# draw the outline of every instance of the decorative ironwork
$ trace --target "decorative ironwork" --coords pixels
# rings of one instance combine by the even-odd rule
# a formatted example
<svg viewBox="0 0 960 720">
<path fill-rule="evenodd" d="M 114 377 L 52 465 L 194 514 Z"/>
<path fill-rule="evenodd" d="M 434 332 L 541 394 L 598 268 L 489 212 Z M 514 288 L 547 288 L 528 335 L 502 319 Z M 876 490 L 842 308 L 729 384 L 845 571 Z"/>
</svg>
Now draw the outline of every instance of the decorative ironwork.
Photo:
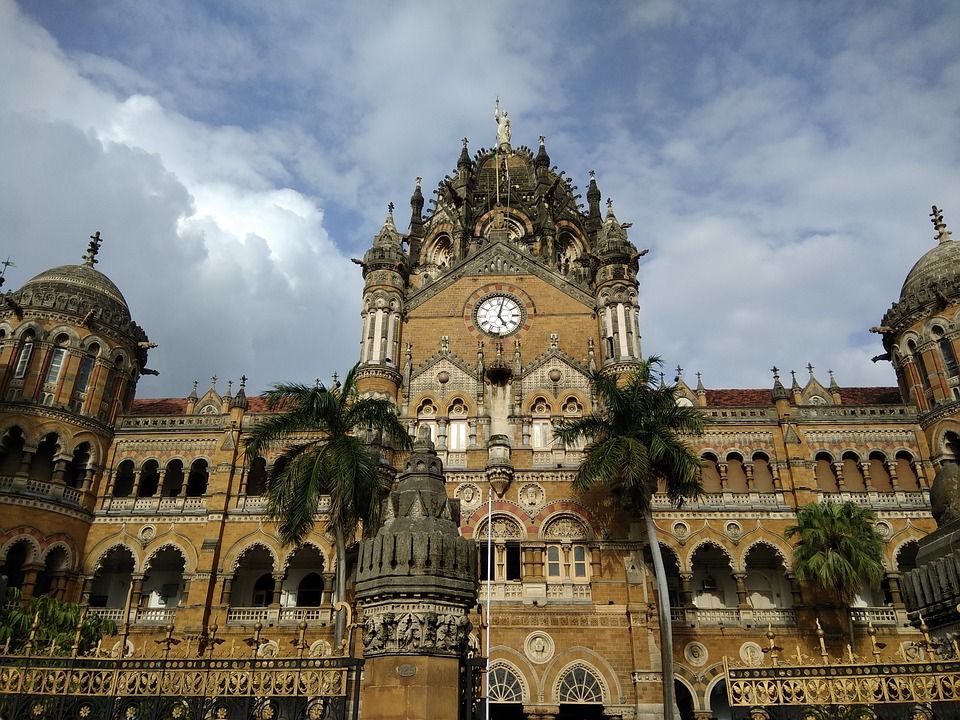
<svg viewBox="0 0 960 720">
<path fill-rule="evenodd" d="M 145 641 L 134 656 L 120 657 L 119 648 L 134 650 L 125 624 L 116 653 L 98 647 L 92 655 L 77 655 L 77 642 L 68 656 L 57 656 L 57 647 L 33 649 L 33 632 L 23 654 L 0 653 L 0 717 L 18 720 L 275 720 L 282 717 L 292 720 L 329 720 L 359 716 L 359 672 L 364 660 L 343 655 L 318 657 L 308 654 L 312 644 L 306 637 L 307 623 L 301 620 L 296 637 L 282 642 L 292 650 L 280 656 L 281 643 L 263 638 L 261 624 L 254 626 L 254 635 L 243 642 L 225 643 L 217 634 L 216 622 L 210 627 L 210 635 L 197 643 L 195 638 L 175 638 L 173 624 L 167 626 L 164 638 Z M 340 649 L 341 653 L 353 644 L 347 641 Z M 348 616 L 350 639 L 354 627 Z M 261 652 L 268 644 L 275 652 Z"/>
<path fill-rule="evenodd" d="M 911 658 L 901 645 L 889 649 L 883 661 L 881 655 L 886 646 L 877 640 L 876 630 L 869 624 L 870 657 L 859 657 L 850 645 L 846 646 L 845 657 L 835 658 L 828 653 L 819 621 L 817 627 L 819 657 L 814 658 L 804 654 L 799 646 L 782 662 L 783 647 L 778 646 L 772 628 L 768 628 L 763 666 L 745 666 L 724 660 L 728 701 L 731 708 L 751 708 L 749 716 L 770 715 L 767 711 L 776 707 L 801 709 L 800 718 L 826 717 L 824 708 L 832 708 L 845 717 L 862 709 L 897 705 L 913 709 L 911 718 L 943 703 L 960 703 L 960 659 L 953 644 L 932 641 L 921 618 L 921 630 L 925 639 L 915 644 L 916 653 Z"/>
</svg>

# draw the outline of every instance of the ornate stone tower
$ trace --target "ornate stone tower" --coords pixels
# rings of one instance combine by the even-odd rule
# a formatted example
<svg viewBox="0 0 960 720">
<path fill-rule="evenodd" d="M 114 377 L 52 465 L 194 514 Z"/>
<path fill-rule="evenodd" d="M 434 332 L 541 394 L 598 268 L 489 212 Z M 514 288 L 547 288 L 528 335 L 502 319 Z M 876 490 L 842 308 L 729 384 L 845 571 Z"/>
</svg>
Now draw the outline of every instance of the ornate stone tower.
<svg viewBox="0 0 960 720">
<path fill-rule="evenodd" d="M 427 432 L 422 433 L 408 459 L 395 489 L 385 503 L 385 523 L 374 538 L 361 541 L 355 596 L 363 611 L 365 671 L 364 676 L 364 714 L 385 720 L 454 718 L 459 694 L 460 661 L 466 654 L 470 625 L 468 614 L 478 598 L 475 542 L 459 536 L 460 502 L 446 497 L 442 466 Z"/>
<path fill-rule="evenodd" d="M 4 295 L 0 316 L 0 443 L 3 461 L 0 465 L 0 526 L 5 532 L 4 541 L 23 539 L 10 546 L 3 563 L 14 585 L 19 585 L 25 597 L 53 591 L 63 599 L 76 599 L 80 590 L 74 567 L 93 518 L 91 512 L 113 437 L 115 420 L 131 407 L 138 378 L 144 371 L 149 344 L 143 330 L 132 321 L 130 311 L 118 287 L 105 275 L 94 268 L 102 239 L 98 232 L 92 238 L 82 264 L 55 267 L 32 278 L 18 290 Z"/>
<path fill-rule="evenodd" d="M 937 245 L 921 257 L 906 277 L 899 298 L 883 316 L 882 326 L 872 329 L 882 334 L 886 354 L 882 357 L 891 361 L 895 369 L 903 401 L 915 405 L 919 412 L 920 423 L 927 435 L 934 462 L 952 461 L 960 463 L 960 426 L 957 421 L 960 410 L 960 305 L 960 244 L 952 240 L 941 210 L 934 205 L 930 214 L 936 233 Z"/>
</svg>

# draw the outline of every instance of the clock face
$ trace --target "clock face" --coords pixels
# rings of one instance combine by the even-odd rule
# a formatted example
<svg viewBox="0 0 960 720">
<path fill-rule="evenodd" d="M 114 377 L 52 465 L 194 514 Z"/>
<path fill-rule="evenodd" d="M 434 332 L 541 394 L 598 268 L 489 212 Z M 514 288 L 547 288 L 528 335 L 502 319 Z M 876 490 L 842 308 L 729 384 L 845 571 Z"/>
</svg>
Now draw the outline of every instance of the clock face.
<svg viewBox="0 0 960 720">
<path fill-rule="evenodd" d="M 479 328 L 486 333 L 493 335 L 508 335 L 518 329 L 522 321 L 522 311 L 518 300 L 511 296 L 505 295 L 494 295 L 486 298 L 479 303 L 476 310 L 476 321 Z"/>
</svg>

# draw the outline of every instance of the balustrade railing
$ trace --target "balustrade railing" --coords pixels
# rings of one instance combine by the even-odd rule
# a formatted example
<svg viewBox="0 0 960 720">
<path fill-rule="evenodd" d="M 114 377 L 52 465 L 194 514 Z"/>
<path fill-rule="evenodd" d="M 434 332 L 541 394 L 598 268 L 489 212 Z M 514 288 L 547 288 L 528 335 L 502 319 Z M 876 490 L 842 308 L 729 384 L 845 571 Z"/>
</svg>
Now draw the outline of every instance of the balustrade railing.
<svg viewBox="0 0 960 720">
<path fill-rule="evenodd" d="M 890 607 L 860 607 L 856 608 L 851 608 L 851 619 L 855 625 L 866 625 L 870 623 L 874 625 L 896 625 L 897 621 L 896 612 L 894 608 Z"/>
</svg>

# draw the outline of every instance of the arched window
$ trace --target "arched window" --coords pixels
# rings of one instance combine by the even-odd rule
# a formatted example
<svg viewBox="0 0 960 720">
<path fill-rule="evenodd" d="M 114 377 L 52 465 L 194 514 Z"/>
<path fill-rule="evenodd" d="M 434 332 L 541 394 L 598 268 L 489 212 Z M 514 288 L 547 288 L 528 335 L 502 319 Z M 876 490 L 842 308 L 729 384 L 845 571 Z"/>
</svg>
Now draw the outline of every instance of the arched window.
<svg viewBox="0 0 960 720">
<path fill-rule="evenodd" d="M 113 490 L 113 496 L 119 498 L 128 497 L 133 493 L 134 479 L 134 462 L 130 459 L 126 459 L 119 464 L 116 471 Z"/>
<path fill-rule="evenodd" d="M 162 488 L 162 497 L 177 497 L 182 491 L 184 477 L 183 462 L 177 458 L 168 463 L 165 470 Z"/>
<path fill-rule="evenodd" d="M 502 665 L 498 665 L 491 669 L 489 695 L 489 702 L 494 703 L 523 703 L 523 690 L 518 676 L 512 668 Z"/>
<path fill-rule="evenodd" d="M 833 469 L 832 457 L 827 453 L 819 453 L 815 459 L 815 476 L 818 488 L 823 491 L 828 492 L 837 492 L 839 489 L 836 476 Z"/>
<path fill-rule="evenodd" d="M 766 493 L 774 492 L 775 486 L 772 472 L 768 457 L 762 453 L 756 453 L 753 457 L 753 481 L 754 489 L 759 492 Z"/>
<path fill-rule="evenodd" d="M 85 478 L 90 461 L 90 444 L 86 441 L 77 446 L 74 452 L 72 460 L 67 466 L 64 477 L 64 481 L 67 486 L 73 488 L 77 488 L 81 487 Z"/>
<path fill-rule="evenodd" d="M 203 495 L 207 492 L 208 476 L 208 468 L 207 461 L 203 459 L 198 459 L 192 463 L 187 482 L 187 488 L 186 493 L 187 497 L 199 497 Z"/>
<path fill-rule="evenodd" d="M 746 475 L 743 464 L 743 460 L 742 456 L 736 453 L 731 453 L 727 458 L 726 462 L 727 466 L 727 477 L 728 489 L 732 492 L 739 493 L 743 493 L 748 491 Z"/>
<path fill-rule="evenodd" d="M 22 429 L 18 426 L 14 426 L 7 431 L 0 442 L 0 475 L 7 476 L 13 476 L 19 471 L 23 456 L 23 449 L 25 442 Z"/>
<path fill-rule="evenodd" d="M 702 456 L 703 464 L 701 471 L 701 480 L 703 487 L 705 493 L 717 493 L 721 492 L 721 483 L 718 465 L 717 457 L 711 453 L 706 453 Z"/>
<path fill-rule="evenodd" d="M 31 330 L 24 334 L 23 344 L 21 346 L 17 360 L 14 373 L 14 379 L 23 379 L 27 372 L 34 348 L 34 336 Z"/>
<path fill-rule="evenodd" d="M 52 350 L 44 379 L 44 385 L 52 385 L 57 383 L 64 365 L 67 354 L 67 350 L 66 346 L 69 341 L 69 336 L 62 334 L 55 339 L 56 346 Z"/>
<path fill-rule="evenodd" d="M 149 460 L 143 464 L 140 474 L 140 480 L 137 493 L 139 497 L 152 497 L 156 495 L 158 490 L 160 478 L 159 463 L 155 460 Z"/>
<path fill-rule="evenodd" d="M 861 492 L 866 489 L 863 475 L 860 466 L 860 459 L 854 452 L 848 452 L 843 455 L 843 474 L 845 487 L 846 491 Z"/>
<path fill-rule="evenodd" d="M 54 460 L 56 456 L 58 448 L 58 438 L 56 434 L 50 433 L 41 441 L 31 463 L 29 473 L 30 478 L 39 481 L 51 481 L 54 468 Z"/>
<path fill-rule="evenodd" d="M 560 682 L 557 693 L 558 701 L 562 703 L 603 703 L 603 698 L 602 686 L 594 673 L 589 669 L 583 666 L 576 666 L 567 671 Z"/>
<path fill-rule="evenodd" d="M 916 491 L 920 489 L 918 478 L 914 468 L 912 455 L 905 451 L 897 452 L 896 459 L 896 464 L 897 482 L 899 487 L 904 490 L 911 491 Z"/>
<path fill-rule="evenodd" d="M 882 492 L 889 492 L 893 490 L 892 481 L 888 470 L 885 456 L 881 453 L 876 451 L 870 454 L 869 459 L 869 470 L 871 479 L 871 483 L 876 490 Z"/>
<path fill-rule="evenodd" d="M 267 607 L 272 604 L 275 584 L 272 574 L 268 573 L 263 573 L 257 580 L 254 585 L 253 592 L 253 607 Z"/>
<path fill-rule="evenodd" d="M 316 572 L 311 572 L 304 577 L 299 584 L 297 590 L 296 607 L 317 607 L 321 605 L 324 586 L 324 582 L 322 576 Z"/>
<path fill-rule="evenodd" d="M 248 476 L 246 488 L 246 494 L 249 496 L 261 496 L 264 491 L 267 479 L 266 460 L 261 457 L 255 457 L 251 462 L 251 466 Z"/>
</svg>

